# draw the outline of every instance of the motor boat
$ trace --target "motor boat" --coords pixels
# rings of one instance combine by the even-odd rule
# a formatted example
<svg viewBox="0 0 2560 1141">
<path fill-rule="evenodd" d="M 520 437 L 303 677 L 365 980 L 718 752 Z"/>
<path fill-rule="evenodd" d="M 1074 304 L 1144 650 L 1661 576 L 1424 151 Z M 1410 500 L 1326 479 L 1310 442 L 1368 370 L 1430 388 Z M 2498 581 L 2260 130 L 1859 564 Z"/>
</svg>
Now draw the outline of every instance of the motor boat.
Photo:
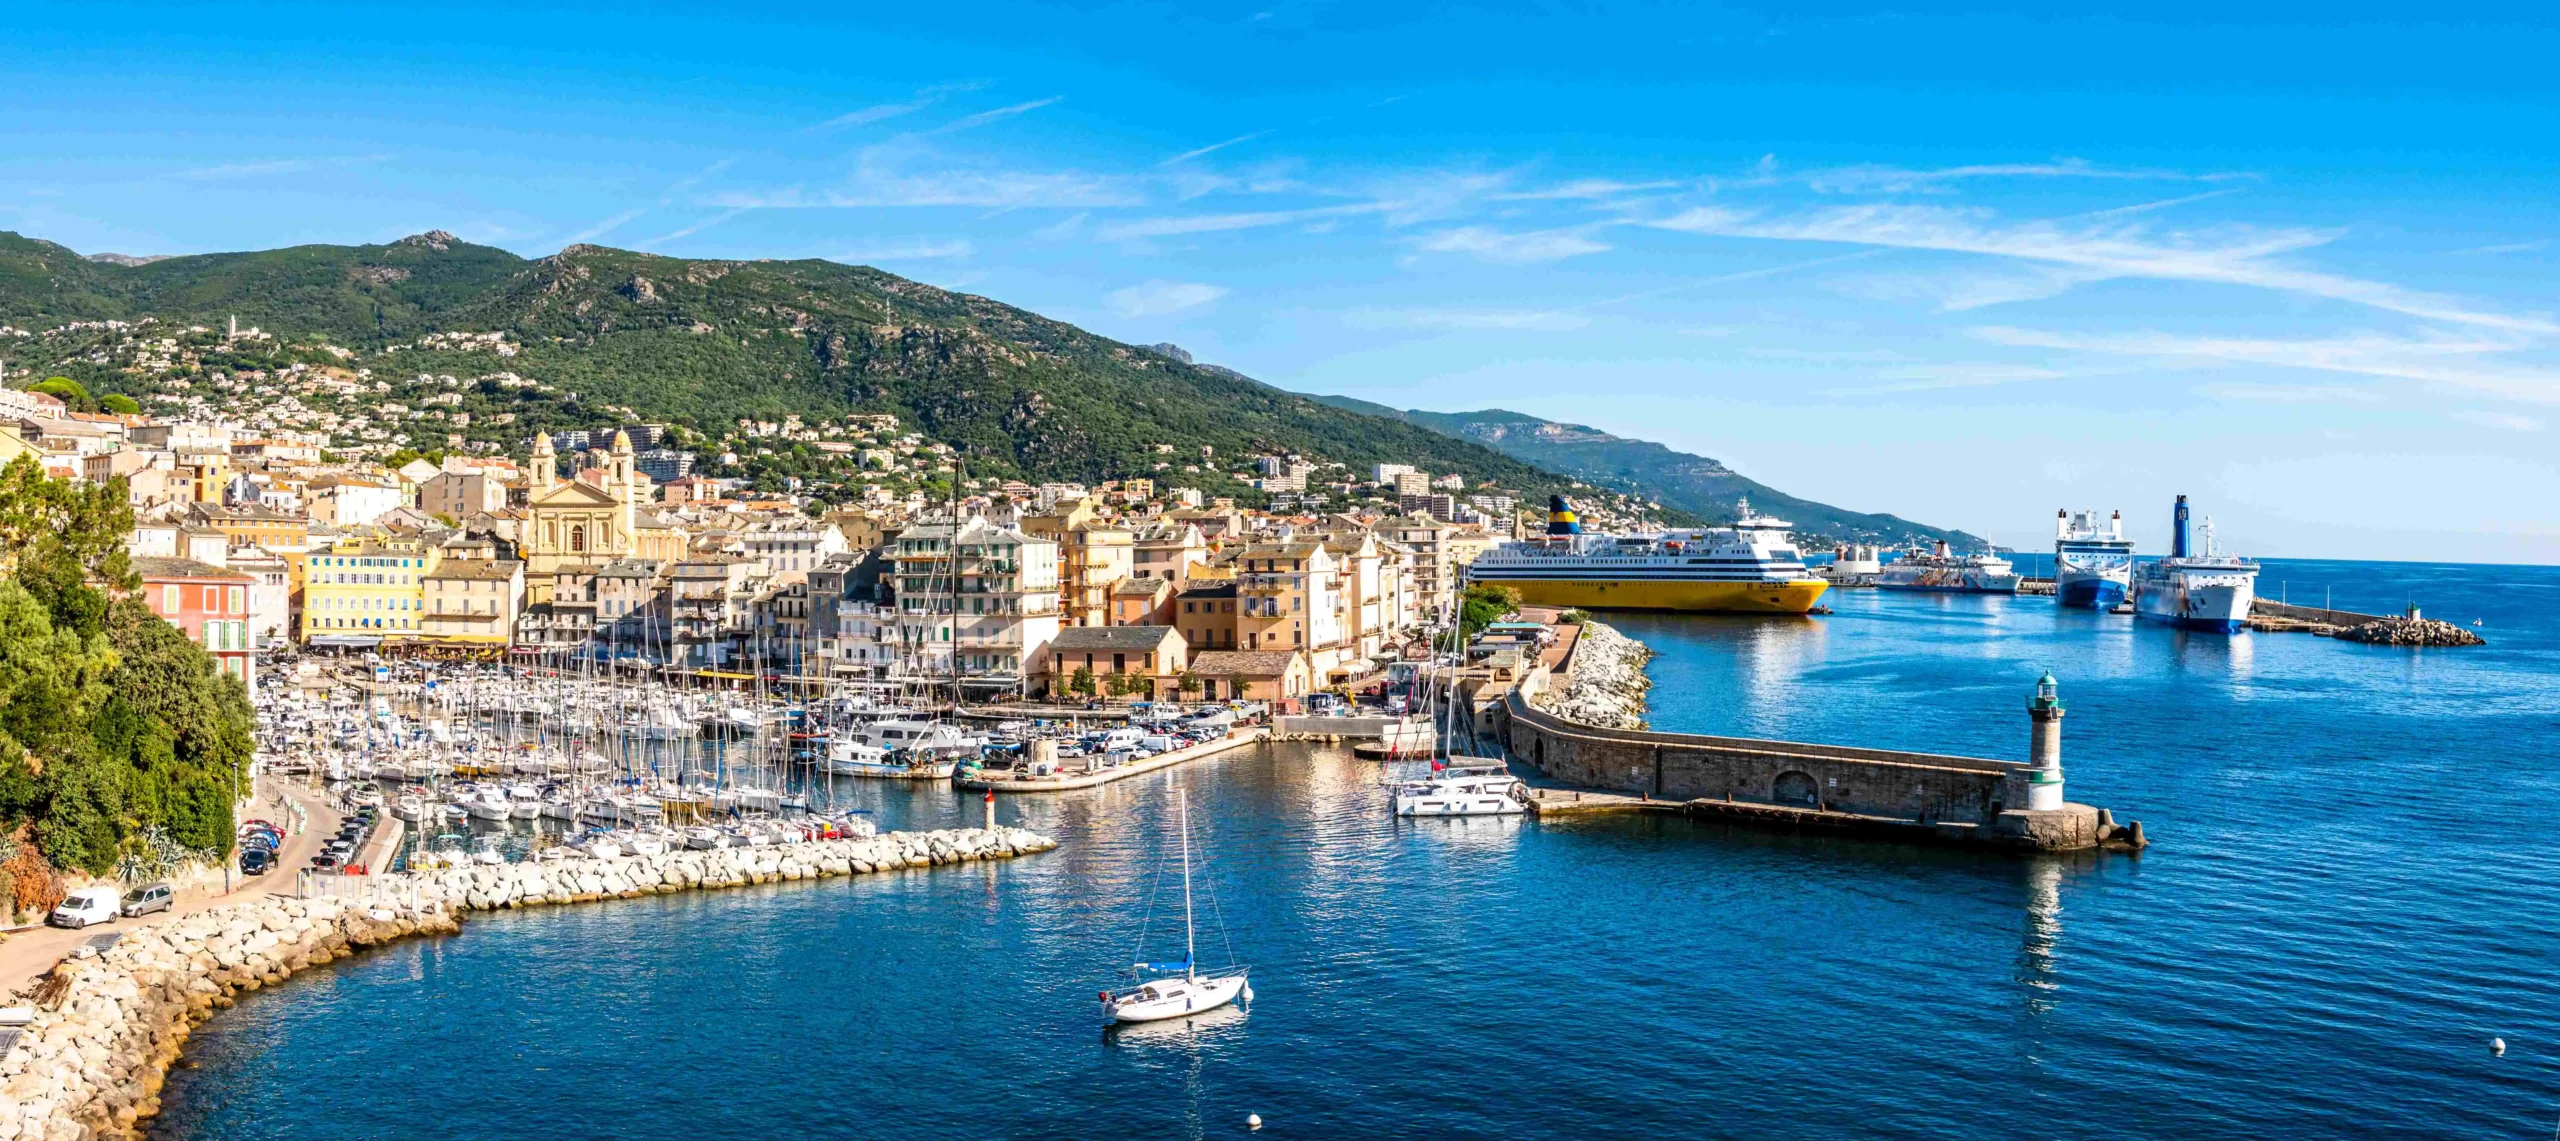
<svg viewBox="0 0 2560 1141">
<path fill-rule="evenodd" d="M 542 798 L 531 784 L 517 783 L 507 787 L 505 791 L 510 818 L 522 820 L 536 819 L 542 815 Z"/>
<path fill-rule="evenodd" d="M 484 786 L 475 789 L 461 798 L 459 803 L 470 817 L 483 820 L 504 821 L 513 818 L 513 807 L 503 790 L 492 786 Z"/>
<path fill-rule="evenodd" d="M 684 829 L 685 847 L 696 850 L 714 850 L 732 846 L 733 840 L 725 831 L 709 826 L 695 826 Z"/>
</svg>

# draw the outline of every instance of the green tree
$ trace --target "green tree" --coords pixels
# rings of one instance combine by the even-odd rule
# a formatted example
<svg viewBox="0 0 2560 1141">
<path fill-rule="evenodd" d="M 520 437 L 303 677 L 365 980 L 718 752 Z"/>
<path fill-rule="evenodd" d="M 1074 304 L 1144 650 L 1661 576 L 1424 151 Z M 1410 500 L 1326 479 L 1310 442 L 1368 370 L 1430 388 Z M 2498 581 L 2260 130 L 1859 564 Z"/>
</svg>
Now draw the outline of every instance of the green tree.
<svg viewBox="0 0 2560 1141">
<path fill-rule="evenodd" d="M 1460 621 L 1463 636 L 1470 639 L 1494 622 L 1500 621 L 1518 609 L 1520 598 L 1514 589 L 1497 584 L 1482 583 L 1468 586 L 1461 596 Z"/>
<path fill-rule="evenodd" d="M 55 376 L 29 387 L 29 391 L 42 393 L 60 398 L 74 411 L 93 411 L 97 405 L 88 390 L 77 381 L 67 377 Z"/>
<path fill-rule="evenodd" d="M 99 398 L 99 405 L 103 411 L 119 415 L 135 415 L 141 412 L 141 405 L 133 397 L 120 393 L 111 393 Z"/>
<path fill-rule="evenodd" d="M 1078 666 L 1070 676 L 1068 686 L 1070 693 L 1091 698 L 1096 692 L 1094 672 L 1090 667 Z"/>
</svg>

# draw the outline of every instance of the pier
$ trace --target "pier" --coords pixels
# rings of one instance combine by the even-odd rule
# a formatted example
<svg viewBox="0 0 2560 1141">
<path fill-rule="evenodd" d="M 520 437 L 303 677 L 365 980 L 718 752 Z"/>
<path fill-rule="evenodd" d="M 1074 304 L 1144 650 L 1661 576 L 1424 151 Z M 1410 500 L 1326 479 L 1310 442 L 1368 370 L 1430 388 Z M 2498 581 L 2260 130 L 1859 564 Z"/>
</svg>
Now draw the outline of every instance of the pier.
<svg viewBox="0 0 2560 1141">
<path fill-rule="evenodd" d="M 2119 827 L 2109 810 L 2063 800 L 2059 740 L 2064 708 L 2048 677 L 2028 706 L 2031 726 L 2029 758 L 2026 762 L 1866 748 L 1599 727 L 1559 717 L 1535 707 L 1530 698 L 1555 681 L 1544 666 L 1532 670 L 1493 707 L 1496 731 L 1514 759 L 1532 765 L 1550 784 L 1530 791 L 1529 811 L 1543 818 L 1616 813 L 1664 813 L 1793 830 L 1831 831 L 1911 841 L 2023 851 L 2070 851 L 2105 847 L 2135 849 L 2147 844 L 2139 823 Z"/>
<path fill-rule="evenodd" d="M 1048 776 L 1019 775 L 1013 770 L 992 770 L 955 780 L 961 789 L 1007 793 L 1061 792 L 1094 787 L 1229 752 L 1265 741 L 1271 733 L 1265 728 L 1252 728 L 1224 737 L 1112 767 L 1081 772 L 1062 771 Z"/>
</svg>

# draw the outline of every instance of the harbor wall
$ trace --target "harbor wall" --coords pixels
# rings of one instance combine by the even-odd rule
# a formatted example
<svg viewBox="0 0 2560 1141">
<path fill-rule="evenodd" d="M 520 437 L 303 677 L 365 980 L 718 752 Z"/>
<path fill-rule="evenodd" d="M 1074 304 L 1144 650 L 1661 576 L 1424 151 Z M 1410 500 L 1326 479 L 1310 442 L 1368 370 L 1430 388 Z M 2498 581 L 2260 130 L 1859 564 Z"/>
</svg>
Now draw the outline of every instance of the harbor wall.
<svg viewBox="0 0 2560 1141">
<path fill-rule="evenodd" d="M 2252 601 L 2252 615 L 2345 627 L 2386 620 L 2384 616 L 2290 604 L 2259 597 Z"/>
<path fill-rule="evenodd" d="M 1691 815 L 1718 816 L 1760 824 L 1843 829 L 1919 840 L 2055 851 L 2096 847 L 2117 838 L 2107 815 L 2081 804 L 2050 812 L 2028 812 L 2027 766 L 2020 762 L 1904 751 L 1601 727 L 1570 721 L 1536 708 L 1536 693 L 1551 681 L 1536 669 L 1500 703 L 1500 735 L 1514 757 L 1560 783 L 1684 805 Z"/>
<path fill-rule="evenodd" d="M 31 1021 L 18 1031 L 1 1030 L 0 1070 L 0 1141 L 90 1141 L 136 1137 L 159 1108 L 159 1093 L 189 1034 L 235 997 L 369 947 L 417 934 L 454 934 L 465 912 L 596 901 L 1006 858 L 1054 849 L 1055 841 L 1021 828 L 898 833 L 867 839 L 601 859 L 577 859 L 332 879 L 333 894 L 307 898 L 277 895 L 216 907 L 121 933 L 103 951 L 64 960 L 33 988 Z"/>
</svg>

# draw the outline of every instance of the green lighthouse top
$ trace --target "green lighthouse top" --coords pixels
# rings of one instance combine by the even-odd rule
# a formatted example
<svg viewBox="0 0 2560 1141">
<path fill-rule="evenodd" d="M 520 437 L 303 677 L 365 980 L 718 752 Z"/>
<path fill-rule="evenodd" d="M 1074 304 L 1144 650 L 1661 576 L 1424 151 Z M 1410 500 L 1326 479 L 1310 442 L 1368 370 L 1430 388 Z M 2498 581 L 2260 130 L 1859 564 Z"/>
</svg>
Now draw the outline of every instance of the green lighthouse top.
<svg viewBox="0 0 2560 1141">
<path fill-rule="evenodd" d="M 2035 692 L 2029 703 L 2030 710 L 2059 710 L 2064 707 L 2058 696 L 2058 684 L 2050 672 L 2046 672 L 2038 681 Z"/>
</svg>

